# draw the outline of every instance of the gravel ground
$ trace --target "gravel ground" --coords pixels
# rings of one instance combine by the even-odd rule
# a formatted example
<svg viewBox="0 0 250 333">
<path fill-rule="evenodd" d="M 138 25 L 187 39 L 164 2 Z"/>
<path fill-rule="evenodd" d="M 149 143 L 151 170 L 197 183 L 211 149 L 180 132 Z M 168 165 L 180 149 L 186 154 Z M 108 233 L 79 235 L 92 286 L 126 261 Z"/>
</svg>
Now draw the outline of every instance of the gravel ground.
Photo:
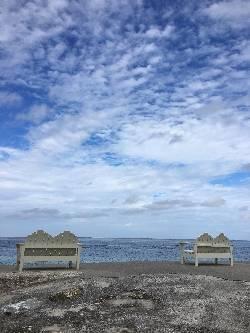
<svg viewBox="0 0 250 333">
<path fill-rule="evenodd" d="M 229 332 L 246 333 L 250 332 L 250 283 L 246 281 L 234 281 L 206 275 L 176 274 L 166 273 L 132 274 L 104 274 L 103 270 L 96 274 L 84 271 L 77 272 L 69 271 L 28 271 L 21 273 L 4 272 L 0 273 L 0 333 L 49 332 L 60 333 L 92 332 L 121 333 L 137 332 L 200 333 L 224 333 Z"/>
</svg>

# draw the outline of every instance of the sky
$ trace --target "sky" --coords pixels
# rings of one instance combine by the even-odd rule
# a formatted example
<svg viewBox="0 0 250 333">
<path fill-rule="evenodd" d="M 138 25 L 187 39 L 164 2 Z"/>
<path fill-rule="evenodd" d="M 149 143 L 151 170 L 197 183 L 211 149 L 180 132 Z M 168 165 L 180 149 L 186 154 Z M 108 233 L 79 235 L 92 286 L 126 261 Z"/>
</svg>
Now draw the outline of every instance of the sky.
<svg viewBox="0 0 250 333">
<path fill-rule="evenodd" d="M 193 238 L 206 231 L 215 236 L 222 231 L 231 239 L 250 239 L 250 24 L 250 2 L 243 0 L 214 1 L 112 0 L 0 0 L 0 236 L 24 236 L 40 228 L 54 234 L 68 229 L 80 236 L 113 237 Z"/>
</svg>

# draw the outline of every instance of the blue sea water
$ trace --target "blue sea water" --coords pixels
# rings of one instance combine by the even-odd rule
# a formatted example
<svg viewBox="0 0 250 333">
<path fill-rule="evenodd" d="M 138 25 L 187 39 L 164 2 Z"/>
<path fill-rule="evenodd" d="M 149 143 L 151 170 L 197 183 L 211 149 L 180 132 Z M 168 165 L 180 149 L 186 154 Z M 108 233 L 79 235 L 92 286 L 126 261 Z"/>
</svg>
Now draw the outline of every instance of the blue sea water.
<svg viewBox="0 0 250 333">
<path fill-rule="evenodd" d="M 179 260 L 179 239 L 136 239 L 128 238 L 130 239 L 112 238 L 108 239 L 100 238 L 79 238 L 83 248 L 81 254 L 81 261 L 90 263 L 93 262 L 113 262 L 136 261 L 175 261 Z M 0 240 L 0 264 L 15 264 L 16 260 L 16 243 L 20 243 L 24 242 L 25 238 L 12 238 L 2 237 Z M 240 240 L 231 241 L 234 247 L 234 257 L 236 261 L 243 262 L 250 262 L 250 241 Z M 191 242 L 193 240 L 186 240 Z"/>
</svg>

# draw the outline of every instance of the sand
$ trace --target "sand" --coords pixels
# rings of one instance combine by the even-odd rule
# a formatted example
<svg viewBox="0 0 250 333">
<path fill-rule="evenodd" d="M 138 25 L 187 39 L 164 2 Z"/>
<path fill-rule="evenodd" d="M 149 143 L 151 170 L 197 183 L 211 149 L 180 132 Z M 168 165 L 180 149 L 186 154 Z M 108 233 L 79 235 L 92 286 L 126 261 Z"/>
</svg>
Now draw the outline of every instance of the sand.
<svg viewBox="0 0 250 333">
<path fill-rule="evenodd" d="M 126 333 L 133 332 L 174 332 L 224 333 L 229 332 L 246 333 L 250 331 L 250 264 L 236 263 L 234 267 L 223 265 L 202 265 L 196 268 L 192 265 L 183 266 L 178 263 L 162 262 L 131 262 L 123 263 L 82 264 L 79 272 L 71 270 L 28 270 L 19 275 L 13 266 L 0 266 L 0 333 L 49 332 L 60 333 L 93 332 Z"/>
<path fill-rule="evenodd" d="M 250 263 L 235 263 L 233 267 L 226 264 L 220 264 L 216 265 L 212 264 L 202 264 L 197 267 L 192 264 L 188 264 L 182 265 L 178 262 L 169 262 L 165 261 L 151 262 L 149 261 L 137 262 L 133 262 L 111 263 L 85 263 L 80 265 L 80 270 L 84 272 L 88 276 L 114 276 L 119 277 L 128 275 L 147 274 L 182 273 L 200 275 L 208 275 L 230 280 L 250 281 Z M 11 265 L 0 265 L 0 272 L 7 272 L 16 271 L 16 267 Z"/>
</svg>

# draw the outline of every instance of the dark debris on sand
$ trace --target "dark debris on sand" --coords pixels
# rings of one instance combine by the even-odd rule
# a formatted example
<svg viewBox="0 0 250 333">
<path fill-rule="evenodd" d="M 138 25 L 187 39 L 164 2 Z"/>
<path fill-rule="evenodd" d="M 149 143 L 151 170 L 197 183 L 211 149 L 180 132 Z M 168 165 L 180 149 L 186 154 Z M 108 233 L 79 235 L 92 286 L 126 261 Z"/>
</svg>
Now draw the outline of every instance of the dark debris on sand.
<svg viewBox="0 0 250 333">
<path fill-rule="evenodd" d="M 249 312 L 250 308 L 249 297 L 250 284 L 246 282 L 234 281 L 226 281 L 215 277 L 178 274 L 157 274 L 130 276 L 118 278 L 106 277 L 86 277 L 83 272 L 24 272 L 23 274 L 13 273 L 0 273 L 0 333 L 40 333 L 44 332 L 57 333 L 96 332 L 117 333 L 155 332 L 178 333 L 226 333 L 230 332 L 245 333 L 250 332 L 250 323 Z"/>
</svg>

